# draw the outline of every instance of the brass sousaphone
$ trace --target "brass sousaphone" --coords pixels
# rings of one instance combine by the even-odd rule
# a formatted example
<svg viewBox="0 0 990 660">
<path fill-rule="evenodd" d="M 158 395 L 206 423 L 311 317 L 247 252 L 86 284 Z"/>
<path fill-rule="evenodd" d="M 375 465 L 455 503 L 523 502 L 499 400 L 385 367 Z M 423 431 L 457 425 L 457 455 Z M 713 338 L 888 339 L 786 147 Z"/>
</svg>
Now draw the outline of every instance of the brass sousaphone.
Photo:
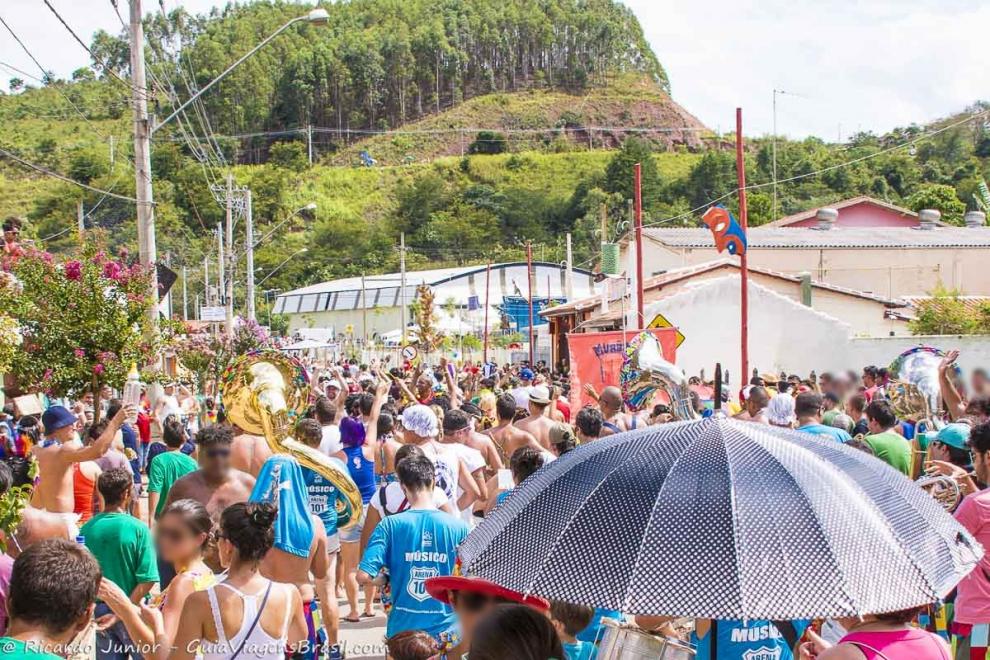
<svg viewBox="0 0 990 660">
<path fill-rule="evenodd" d="M 362 508 L 361 494 L 345 465 L 302 443 L 292 437 L 295 424 L 305 411 L 309 399 L 310 389 L 308 374 L 300 361 L 275 350 L 261 350 L 241 356 L 223 372 L 222 397 L 228 418 L 246 432 L 264 437 L 273 453 L 288 454 L 297 460 L 299 464 L 313 470 L 328 480 L 337 488 L 338 496 L 335 503 L 327 503 L 334 506 L 338 515 L 338 529 L 346 529 L 359 521 Z"/>
</svg>

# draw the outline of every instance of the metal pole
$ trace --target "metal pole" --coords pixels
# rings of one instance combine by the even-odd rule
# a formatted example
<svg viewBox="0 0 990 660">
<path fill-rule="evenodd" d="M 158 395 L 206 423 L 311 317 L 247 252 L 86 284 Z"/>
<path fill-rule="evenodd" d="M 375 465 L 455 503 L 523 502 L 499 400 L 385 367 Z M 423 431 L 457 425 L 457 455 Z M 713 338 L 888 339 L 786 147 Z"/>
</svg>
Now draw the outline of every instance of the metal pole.
<svg viewBox="0 0 990 660">
<path fill-rule="evenodd" d="M 150 153 L 150 127 L 148 118 L 141 0 L 130 0 L 129 13 L 131 80 L 133 92 L 134 154 L 135 168 L 137 228 L 140 260 L 143 266 L 151 266 L 150 274 L 151 304 L 148 310 L 153 329 L 157 333 L 158 321 L 158 292 L 157 273 L 154 267 L 157 260 Z"/>
<path fill-rule="evenodd" d="M 486 292 L 484 314 L 484 326 L 483 330 L 484 334 L 483 349 L 483 363 L 487 363 L 487 359 L 489 342 L 489 328 L 488 319 L 490 296 L 490 285 L 491 261 L 489 261 L 486 270 Z"/>
<path fill-rule="evenodd" d="M 530 240 L 526 242 L 527 257 L 528 302 L 529 332 L 529 363 L 532 368 L 534 362 L 534 324 L 533 301 L 533 275 L 532 252 L 532 245 Z"/>
<path fill-rule="evenodd" d="M 745 250 L 740 258 L 741 296 L 741 324 L 740 328 L 741 350 L 741 363 L 742 385 L 749 379 L 748 346 L 748 272 L 747 255 Z M 748 229 L 748 218 L 747 211 L 742 128 L 742 108 L 736 108 L 736 158 L 739 204 L 740 224 L 745 235 Z"/>
<path fill-rule="evenodd" d="M 226 313 L 226 332 L 228 337 L 232 337 L 234 328 L 233 299 L 233 275 L 234 271 L 233 254 L 233 178 L 232 173 L 228 173 L 226 189 L 226 239 L 225 243 L 226 275 L 225 299 Z"/>
<path fill-rule="evenodd" d="M 773 220 L 777 221 L 777 209 L 778 205 L 777 186 L 777 131 L 776 98 L 778 91 L 773 88 L 772 117 L 772 175 L 773 183 L 772 192 L 773 206 L 772 210 Z"/>
<path fill-rule="evenodd" d="M 209 306 L 210 302 L 209 287 L 209 260 L 208 256 L 204 256 L 203 265 L 203 279 L 204 297 L 205 305 Z M 199 313 L 197 312 L 197 318 L 199 318 Z M 198 303 L 197 305 L 197 310 L 198 310 Z"/>
<path fill-rule="evenodd" d="M 245 190 L 245 226 L 246 258 L 246 282 L 247 316 L 249 320 L 256 321 L 255 294 L 254 251 L 254 235 L 252 205 L 252 194 L 250 190 Z"/>
<path fill-rule="evenodd" d="M 566 267 L 567 269 L 565 275 L 565 295 L 568 301 L 573 301 L 573 264 L 572 241 L 572 236 L 569 231 L 566 235 Z"/>
<path fill-rule="evenodd" d="M 183 264 L 182 271 L 183 299 L 183 321 L 189 321 L 188 308 L 187 276 L 187 268 Z"/>
<path fill-rule="evenodd" d="M 170 290 L 165 297 L 165 317 L 170 320 L 173 318 L 173 300 L 172 291 Z M 169 252 L 165 252 L 164 261 L 166 267 L 171 267 L 171 256 Z"/>
<path fill-rule="evenodd" d="M 362 350 L 367 346 L 367 310 L 366 287 L 365 276 L 362 272 L 361 279 L 361 288 L 362 292 L 361 296 L 362 302 Z"/>
<path fill-rule="evenodd" d="M 83 201 L 79 200 L 77 203 L 77 220 L 78 234 L 81 241 L 85 234 L 84 214 L 84 210 Z"/>
<path fill-rule="evenodd" d="M 637 162 L 634 166 L 634 198 L 636 257 L 637 324 L 637 328 L 643 328 L 645 324 L 644 314 L 643 277 L 642 201 L 641 196 L 641 164 Z"/>
<path fill-rule="evenodd" d="M 406 268 L 405 247 L 404 232 L 400 232 L 400 290 L 401 312 L 401 344 L 404 345 L 406 338 L 407 316 Z"/>
<path fill-rule="evenodd" d="M 217 227 L 218 243 L 218 265 L 217 300 L 217 304 L 223 304 L 226 293 L 226 287 L 225 283 L 226 275 L 223 230 L 222 226 L 219 222 Z"/>
<path fill-rule="evenodd" d="M 200 297 L 198 293 L 194 297 L 194 305 L 195 305 L 194 309 L 197 319 L 201 318 L 199 312 L 200 308 Z"/>
</svg>

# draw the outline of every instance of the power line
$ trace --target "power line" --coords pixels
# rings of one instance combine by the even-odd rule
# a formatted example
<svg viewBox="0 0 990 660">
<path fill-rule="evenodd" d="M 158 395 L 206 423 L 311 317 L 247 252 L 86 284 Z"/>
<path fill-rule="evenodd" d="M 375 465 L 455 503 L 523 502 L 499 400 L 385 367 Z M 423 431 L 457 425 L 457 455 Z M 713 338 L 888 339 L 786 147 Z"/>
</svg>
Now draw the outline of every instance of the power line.
<svg viewBox="0 0 990 660">
<path fill-rule="evenodd" d="M 113 78 L 127 87 L 129 91 L 147 96 L 147 90 L 140 89 L 119 75 L 94 53 L 91 49 L 76 33 L 68 24 L 48 0 L 43 0 L 44 3 L 75 40 L 105 72 Z"/>
<path fill-rule="evenodd" d="M 43 174 L 77 186 L 96 193 L 131 202 L 139 202 L 135 198 L 117 194 L 110 191 L 97 188 L 51 171 L 45 168 L 30 162 L 4 149 L 0 148 L 0 155 L 4 156 L 24 166 Z"/>
</svg>

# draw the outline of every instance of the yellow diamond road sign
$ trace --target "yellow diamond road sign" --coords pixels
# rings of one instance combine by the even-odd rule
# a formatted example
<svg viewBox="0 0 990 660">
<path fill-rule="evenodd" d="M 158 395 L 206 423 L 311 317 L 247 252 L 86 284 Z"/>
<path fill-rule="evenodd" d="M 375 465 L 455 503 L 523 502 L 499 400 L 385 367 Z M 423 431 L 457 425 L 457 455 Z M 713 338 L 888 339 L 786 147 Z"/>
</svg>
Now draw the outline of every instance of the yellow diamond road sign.
<svg viewBox="0 0 990 660">
<path fill-rule="evenodd" d="M 665 317 L 661 314 L 659 312 L 647 326 L 648 329 L 665 328 L 674 328 L 676 332 L 676 347 L 678 347 L 685 341 L 686 337 Z"/>
</svg>

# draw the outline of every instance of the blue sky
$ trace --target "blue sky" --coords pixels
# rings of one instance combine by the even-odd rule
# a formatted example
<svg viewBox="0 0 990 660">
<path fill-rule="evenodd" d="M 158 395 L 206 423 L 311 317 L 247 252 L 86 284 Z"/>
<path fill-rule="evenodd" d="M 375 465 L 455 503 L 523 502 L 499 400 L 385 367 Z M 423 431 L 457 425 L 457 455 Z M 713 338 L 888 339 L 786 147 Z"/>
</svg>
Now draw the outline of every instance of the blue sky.
<svg viewBox="0 0 990 660">
<path fill-rule="evenodd" d="M 818 135 L 831 141 L 859 130 L 883 131 L 914 122 L 924 122 L 956 112 L 979 99 L 990 99 L 990 74 L 986 46 L 990 24 L 990 2 L 976 0 L 762 0 L 755 2 L 718 0 L 624 0 L 639 17 L 648 40 L 669 74 L 674 98 L 710 127 L 727 131 L 733 126 L 735 106 L 743 106 L 746 134 L 758 135 L 771 133 L 773 88 L 789 93 L 778 97 L 777 133 L 794 137 Z M 88 56 L 39 0 L 2 0 L 0 13 L 45 66 L 63 77 L 88 62 Z M 109 0 L 49 0 L 86 40 L 99 28 L 116 32 L 121 27 Z M 36 75 L 38 70 L 5 31 L 0 28 L 0 60 Z M 210 0 L 179 0 L 188 11 L 201 12 L 221 3 Z M 0 87 L 5 88 L 10 73 L 0 68 Z M 157 0 L 145 0 L 145 11 L 157 10 Z M 125 17 L 128 0 L 117 0 Z M 168 9 L 174 8 L 178 0 L 164 0 Z"/>
</svg>

